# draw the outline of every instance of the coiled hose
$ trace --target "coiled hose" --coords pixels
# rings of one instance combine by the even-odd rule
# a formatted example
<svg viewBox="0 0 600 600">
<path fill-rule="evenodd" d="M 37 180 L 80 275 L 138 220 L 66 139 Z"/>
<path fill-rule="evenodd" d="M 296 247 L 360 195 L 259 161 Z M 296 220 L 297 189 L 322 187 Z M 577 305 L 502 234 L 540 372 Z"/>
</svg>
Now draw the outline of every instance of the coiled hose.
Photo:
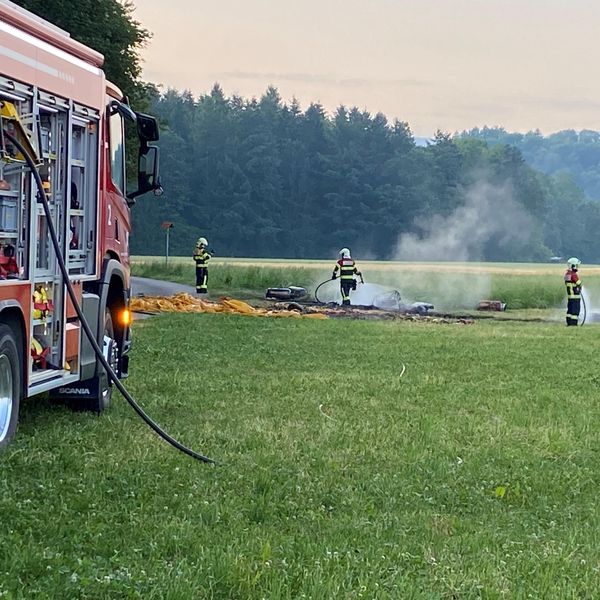
<svg viewBox="0 0 600 600">
<path fill-rule="evenodd" d="M 214 460 L 195 451 L 183 445 L 160 427 L 156 422 L 150 418 L 126 389 L 106 359 L 83 313 L 72 285 L 62 253 L 52 218 L 47 196 L 39 173 L 33 158 L 17 138 L 4 129 L 3 133 L 25 158 L 27 164 L 33 173 L 38 191 L 37 198 L 43 207 L 47 222 L 48 229 L 63 279 L 78 318 L 98 360 L 106 372 L 107 376 L 141 419 L 160 437 L 178 450 L 191 457 L 204 463 L 217 464 Z"/>
</svg>

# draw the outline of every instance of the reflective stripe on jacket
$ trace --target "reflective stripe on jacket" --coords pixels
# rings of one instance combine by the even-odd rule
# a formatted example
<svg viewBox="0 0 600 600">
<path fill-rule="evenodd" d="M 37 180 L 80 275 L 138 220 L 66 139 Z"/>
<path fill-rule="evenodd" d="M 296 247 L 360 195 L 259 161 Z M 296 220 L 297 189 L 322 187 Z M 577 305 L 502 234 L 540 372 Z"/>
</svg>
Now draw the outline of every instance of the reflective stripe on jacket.
<svg viewBox="0 0 600 600">
<path fill-rule="evenodd" d="M 340 278 L 343 280 L 353 279 L 355 274 L 359 274 L 355 264 L 354 260 L 348 258 L 344 258 L 337 261 L 334 269 L 334 273 L 340 272 Z"/>
<path fill-rule="evenodd" d="M 204 250 L 201 251 L 196 253 L 195 252 L 193 257 L 196 263 L 196 268 L 203 267 L 207 267 L 208 260 L 212 257 L 211 256 L 210 254 Z"/>
<path fill-rule="evenodd" d="M 577 272 L 570 270 L 565 271 L 564 279 L 565 283 L 567 292 L 567 297 L 571 299 L 581 299 L 581 291 L 582 283 Z"/>
</svg>

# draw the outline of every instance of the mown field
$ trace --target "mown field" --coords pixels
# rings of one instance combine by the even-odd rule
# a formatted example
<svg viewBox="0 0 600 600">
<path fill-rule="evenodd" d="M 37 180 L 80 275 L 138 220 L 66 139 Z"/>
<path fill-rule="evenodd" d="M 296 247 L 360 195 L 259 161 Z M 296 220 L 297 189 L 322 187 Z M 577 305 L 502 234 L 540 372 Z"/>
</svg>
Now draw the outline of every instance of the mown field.
<svg viewBox="0 0 600 600">
<path fill-rule="evenodd" d="M 493 299 L 507 303 L 509 310 L 522 309 L 559 309 L 565 304 L 565 293 L 563 281 L 564 266 L 549 264 L 469 263 L 410 263 L 365 261 L 358 264 L 367 282 L 380 284 L 400 291 L 405 301 L 429 301 L 441 310 L 473 309 L 480 300 Z M 222 294 L 261 298 L 268 287 L 299 285 L 312 291 L 321 282 L 329 278 L 335 261 L 295 261 L 255 259 L 216 259 L 211 264 L 209 272 L 209 288 L 215 297 Z M 133 274 L 194 285 L 195 280 L 193 260 L 186 258 L 173 258 L 167 266 L 162 257 L 133 257 Z M 583 266 L 581 272 L 589 300 L 600 299 L 600 266 Z"/>
<path fill-rule="evenodd" d="M 278 320 L 218 315 L 174 315 L 136 322 L 131 376 L 126 385 L 158 421 L 192 447 L 211 454 L 220 464 L 209 468 L 174 451 L 148 431 L 121 399 L 99 418 L 32 400 L 24 405 L 18 438 L 0 458 L 0 598 L 288 599 L 377 598 L 401 599 L 538 598 L 595 598 L 600 587 L 600 490 L 597 332 L 593 326 L 569 330 L 559 325 L 480 322 L 469 326 L 406 322 Z"/>
</svg>

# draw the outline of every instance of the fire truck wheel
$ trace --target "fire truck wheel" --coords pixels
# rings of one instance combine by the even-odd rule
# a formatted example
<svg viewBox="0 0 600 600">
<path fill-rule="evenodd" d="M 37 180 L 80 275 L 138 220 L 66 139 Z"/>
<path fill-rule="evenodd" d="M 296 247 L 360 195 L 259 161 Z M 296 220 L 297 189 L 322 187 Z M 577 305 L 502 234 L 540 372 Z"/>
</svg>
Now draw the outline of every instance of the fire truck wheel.
<svg viewBox="0 0 600 600">
<path fill-rule="evenodd" d="M 110 310 L 107 308 L 105 311 L 105 317 L 104 336 L 110 338 L 113 342 L 109 350 L 108 362 L 112 367 L 115 372 L 118 367 L 118 351 L 114 336 L 114 328 Z M 100 404 L 99 411 L 107 409 L 110 404 L 114 387 L 104 371 L 100 379 L 101 391 L 99 402 Z"/>
<path fill-rule="evenodd" d="M 19 355 L 14 335 L 10 327 L 4 324 L 0 324 L 0 448 L 8 444 L 16 431 L 21 391 L 21 368 Z"/>
</svg>

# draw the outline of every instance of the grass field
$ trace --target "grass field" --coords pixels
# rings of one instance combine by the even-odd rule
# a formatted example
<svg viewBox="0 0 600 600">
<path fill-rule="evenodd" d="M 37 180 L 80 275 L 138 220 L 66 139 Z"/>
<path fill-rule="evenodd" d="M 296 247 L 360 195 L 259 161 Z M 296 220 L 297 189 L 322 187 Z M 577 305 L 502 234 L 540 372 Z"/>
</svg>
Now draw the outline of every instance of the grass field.
<svg viewBox="0 0 600 600">
<path fill-rule="evenodd" d="M 561 263 L 513 263 L 491 262 L 416 262 L 359 260 L 360 265 L 364 266 L 365 270 L 409 272 L 419 271 L 432 272 L 441 272 L 519 274 L 553 275 L 563 272 L 565 265 Z M 218 257 L 211 258 L 211 264 L 238 266 L 273 267 L 282 267 L 289 268 L 291 264 L 306 269 L 317 269 L 329 272 L 336 259 L 327 260 L 299 259 Z M 165 264 L 165 256 L 152 256 L 136 255 L 131 257 L 134 264 Z M 190 257 L 176 257 L 169 257 L 169 264 L 173 265 L 186 264 L 194 264 Z M 590 275 L 600 275 L 600 265 L 585 265 L 581 267 Z"/>
<path fill-rule="evenodd" d="M 469 326 L 400 322 L 270 320 L 218 315 L 176 315 L 136 322 L 131 377 L 126 384 L 155 418 L 186 443 L 215 457 L 220 465 L 209 468 L 175 452 L 149 432 L 120 399 L 100 418 L 33 401 L 24 404 L 18 438 L 0 458 L 0 598 L 289 599 L 375 598 L 404 599 L 535 598 L 595 598 L 600 585 L 599 419 L 596 329 L 569 330 L 558 325 L 479 322 Z"/>
<path fill-rule="evenodd" d="M 433 302 L 437 308 L 442 310 L 473 309 L 480 300 L 493 299 L 506 302 L 509 309 L 546 309 L 562 307 L 565 302 L 563 278 L 564 265 L 491 263 L 409 263 L 364 261 L 359 264 L 367 282 L 382 284 L 399 290 L 406 301 L 419 300 Z M 266 288 L 293 285 L 303 286 L 312 291 L 320 282 L 330 277 L 334 261 L 292 261 L 255 259 L 215 259 L 209 270 L 209 288 L 215 295 L 226 294 L 242 297 L 263 297 Z M 173 258 L 168 266 L 161 257 L 133 257 L 133 271 L 135 275 L 175 281 L 194 285 L 194 263 L 188 258 Z M 600 266 L 589 265 L 581 269 L 586 289 L 591 298 L 600 298 Z"/>
</svg>

